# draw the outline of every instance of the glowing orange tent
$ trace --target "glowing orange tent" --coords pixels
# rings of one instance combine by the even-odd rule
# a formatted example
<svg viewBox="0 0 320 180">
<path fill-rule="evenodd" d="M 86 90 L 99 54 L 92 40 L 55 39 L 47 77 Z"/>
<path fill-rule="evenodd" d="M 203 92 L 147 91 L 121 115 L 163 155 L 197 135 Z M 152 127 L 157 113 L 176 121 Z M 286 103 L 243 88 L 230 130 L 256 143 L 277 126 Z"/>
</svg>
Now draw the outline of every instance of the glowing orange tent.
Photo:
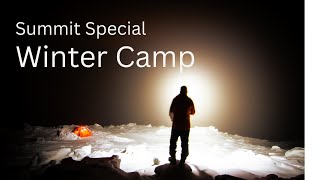
<svg viewBox="0 0 320 180">
<path fill-rule="evenodd" d="M 87 137 L 92 135 L 92 133 L 90 129 L 86 126 L 76 126 L 78 127 L 74 128 L 73 133 L 74 133 L 79 136 L 82 137 Z"/>
</svg>

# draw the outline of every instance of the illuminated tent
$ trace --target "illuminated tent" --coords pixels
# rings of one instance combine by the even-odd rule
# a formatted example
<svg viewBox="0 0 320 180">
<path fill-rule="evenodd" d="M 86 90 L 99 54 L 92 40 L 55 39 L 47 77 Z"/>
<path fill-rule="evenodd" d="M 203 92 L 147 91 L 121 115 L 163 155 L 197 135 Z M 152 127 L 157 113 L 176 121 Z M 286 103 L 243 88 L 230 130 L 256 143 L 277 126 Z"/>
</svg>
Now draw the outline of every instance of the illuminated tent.
<svg viewBox="0 0 320 180">
<path fill-rule="evenodd" d="M 82 137 L 87 137 L 92 135 L 92 133 L 90 129 L 86 126 L 78 126 L 74 128 L 73 133 L 74 133 L 79 136 Z"/>
</svg>

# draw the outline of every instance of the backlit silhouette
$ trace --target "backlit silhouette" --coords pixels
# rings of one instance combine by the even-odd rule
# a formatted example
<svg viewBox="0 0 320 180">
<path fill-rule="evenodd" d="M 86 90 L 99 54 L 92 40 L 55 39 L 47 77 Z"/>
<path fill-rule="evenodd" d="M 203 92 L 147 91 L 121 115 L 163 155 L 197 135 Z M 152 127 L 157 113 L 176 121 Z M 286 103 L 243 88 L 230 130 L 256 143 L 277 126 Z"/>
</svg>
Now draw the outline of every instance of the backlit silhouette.
<svg viewBox="0 0 320 180">
<path fill-rule="evenodd" d="M 181 148 L 182 148 L 180 164 L 181 168 L 184 164 L 186 159 L 189 154 L 188 146 L 190 127 L 190 115 L 196 114 L 195 113 L 195 109 L 193 101 L 187 95 L 187 88 L 186 86 L 182 86 L 180 92 L 180 94 L 175 97 L 172 102 L 170 108 L 169 115 L 172 121 L 172 128 L 170 140 L 169 154 L 170 154 L 169 160 L 171 164 L 176 164 L 176 153 L 177 141 L 180 136 L 181 142 Z"/>
</svg>

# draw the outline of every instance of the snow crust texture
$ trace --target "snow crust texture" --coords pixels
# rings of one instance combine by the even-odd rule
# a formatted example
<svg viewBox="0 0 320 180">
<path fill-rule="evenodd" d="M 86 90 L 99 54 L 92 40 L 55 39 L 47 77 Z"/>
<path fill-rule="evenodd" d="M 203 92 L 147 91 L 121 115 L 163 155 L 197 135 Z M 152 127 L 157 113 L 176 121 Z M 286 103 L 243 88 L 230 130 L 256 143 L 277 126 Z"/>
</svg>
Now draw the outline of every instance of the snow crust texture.
<svg viewBox="0 0 320 180">
<path fill-rule="evenodd" d="M 103 127 L 98 124 L 88 126 L 91 130 L 93 135 L 91 137 L 81 138 L 71 132 L 75 125 L 66 125 L 58 127 L 54 127 L 26 126 L 24 138 L 25 142 L 21 149 L 24 153 L 20 155 L 15 163 L 20 163 L 25 162 L 32 168 L 36 169 L 50 163 L 53 164 L 59 164 L 63 159 L 70 158 L 76 161 L 80 161 L 86 158 L 100 158 L 117 156 L 121 162 L 119 165 L 121 170 L 125 172 L 137 172 L 142 176 L 146 176 L 155 175 L 155 167 L 169 163 L 168 162 L 169 141 L 171 128 L 162 126 L 157 127 L 141 125 L 131 123 L 126 125 L 112 126 L 107 126 Z M 200 175 L 200 172 L 204 172 L 213 177 L 226 174 L 239 177 L 246 179 L 252 179 L 262 177 L 273 174 L 283 178 L 289 178 L 304 174 L 304 156 L 305 152 L 303 147 L 295 147 L 291 149 L 285 149 L 286 145 L 285 142 L 273 142 L 220 132 L 215 127 L 195 127 L 190 129 L 189 146 L 190 153 L 186 162 L 191 169 L 193 174 Z M 177 157 L 179 158 L 181 152 L 180 141 L 178 139 Z"/>
</svg>

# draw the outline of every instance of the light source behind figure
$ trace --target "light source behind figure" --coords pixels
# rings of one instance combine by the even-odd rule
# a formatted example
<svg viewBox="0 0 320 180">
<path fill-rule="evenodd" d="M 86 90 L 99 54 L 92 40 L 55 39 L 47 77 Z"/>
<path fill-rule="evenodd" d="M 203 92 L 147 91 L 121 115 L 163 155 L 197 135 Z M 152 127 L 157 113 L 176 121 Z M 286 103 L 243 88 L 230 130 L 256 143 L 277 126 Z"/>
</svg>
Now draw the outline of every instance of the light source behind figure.
<svg viewBox="0 0 320 180">
<path fill-rule="evenodd" d="M 172 100 L 175 96 L 179 94 L 181 86 L 185 86 L 189 89 L 187 95 L 192 99 L 194 103 L 196 108 L 196 112 L 194 116 L 193 115 L 191 120 L 192 124 L 197 124 L 201 125 L 201 122 L 207 121 L 211 120 L 213 116 L 218 110 L 220 98 L 219 98 L 217 85 L 211 77 L 206 75 L 204 72 L 198 72 L 192 71 L 194 72 L 185 72 L 165 77 L 167 78 L 161 86 L 164 86 L 160 89 L 164 89 L 164 99 L 161 99 L 162 107 L 167 110 L 166 115 L 169 110 L 169 107 Z M 172 121 L 173 115 L 169 115 Z"/>
</svg>

